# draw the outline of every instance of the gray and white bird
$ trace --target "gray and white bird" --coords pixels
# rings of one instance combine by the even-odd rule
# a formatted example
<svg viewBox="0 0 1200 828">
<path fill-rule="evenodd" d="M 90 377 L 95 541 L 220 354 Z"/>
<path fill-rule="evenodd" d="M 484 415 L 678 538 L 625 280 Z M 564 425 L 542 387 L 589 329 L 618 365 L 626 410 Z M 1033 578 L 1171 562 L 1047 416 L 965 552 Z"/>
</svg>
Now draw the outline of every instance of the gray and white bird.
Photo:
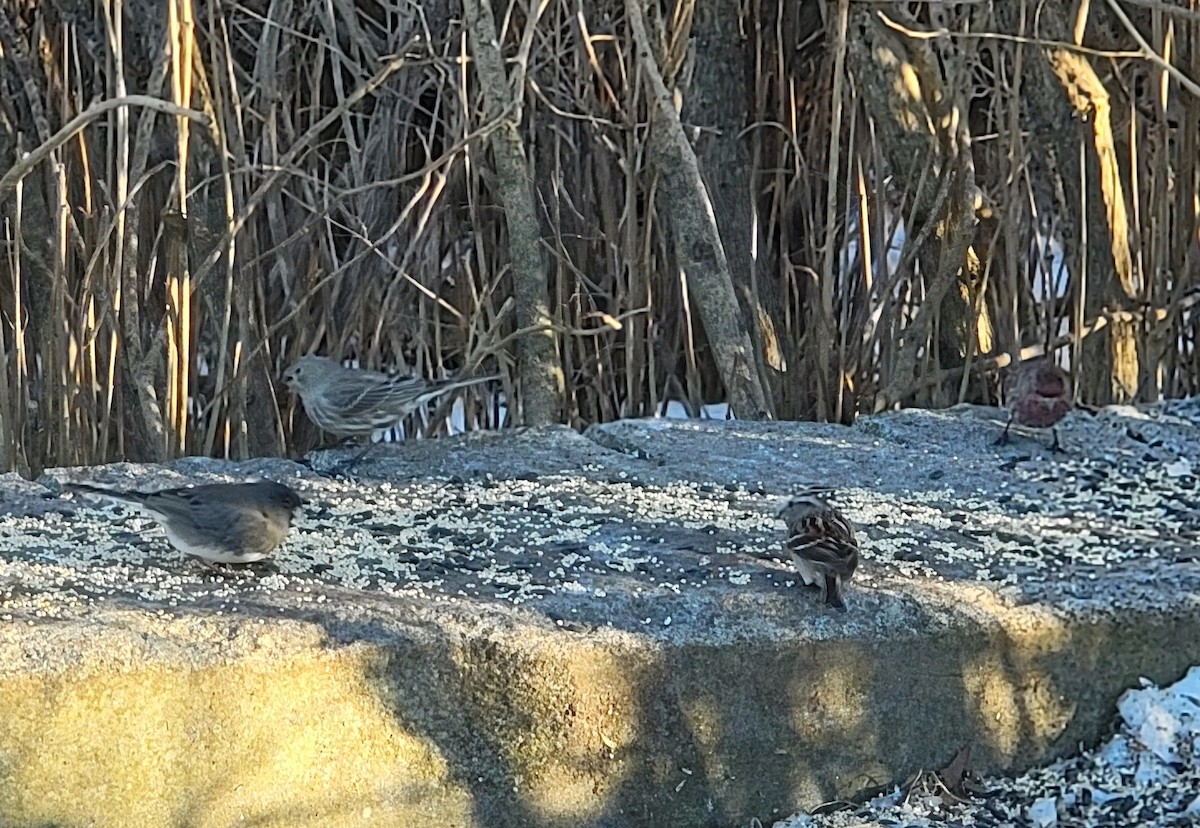
<svg viewBox="0 0 1200 828">
<path fill-rule="evenodd" d="M 376 431 L 394 426 L 427 402 L 451 391 L 499 378 L 494 376 L 431 381 L 416 377 L 394 376 L 379 372 L 346 367 L 327 357 L 309 355 L 300 358 L 284 372 L 284 381 L 291 390 L 299 394 L 309 418 L 322 430 L 339 437 L 371 436 Z"/>
<path fill-rule="evenodd" d="M 840 591 L 843 583 L 851 579 L 858 565 L 859 549 L 852 524 L 823 498 L 834 490 L 827 488 L 809 488 L 792 495 L 779 510 L 778 515 L 787 525 L 786 546 L 805 585 L 818 585 L 821 589 L 824 603 L 841 611 L 847 610 Z"/>
<path fill-rule="evenodd" d="M 259 561 L 267 557 L 285 541 L 296 511 L 303 504 L 300 496 L 288 486 L 272 481 L 209 484 L 150 492 L 115 490 L 79 483 L 63 483 L 66 489 L 135 504 L 161 524 L 170 543 L 178 550 L 206 562 L 224 564 L 244 564 Z"/>
</svg>

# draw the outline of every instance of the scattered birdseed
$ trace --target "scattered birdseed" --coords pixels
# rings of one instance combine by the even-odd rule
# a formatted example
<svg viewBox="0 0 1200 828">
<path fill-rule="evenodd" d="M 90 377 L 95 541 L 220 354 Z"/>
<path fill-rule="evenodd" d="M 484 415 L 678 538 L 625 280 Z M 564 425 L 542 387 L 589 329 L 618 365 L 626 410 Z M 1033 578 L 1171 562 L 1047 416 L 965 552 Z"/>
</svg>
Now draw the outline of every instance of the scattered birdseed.
<svg viewBox="0 0 1200 828">
<path fill-rule="evenodd" d="M 1055 613 L 1174 609 L 1193 592 L 1200 541 L 1200 401 L 1175 401 L 1137 409 L 1113 407 L 1093 417 L 1077 410 L 1059 425 L 1066 455 L 1051 455 L 1037 438 L 1015 432 L 1010 446 L 994 448 L 1005 418 L 998 410 L 963 405 L 946 412 L 901 411 L 864 419 L 852 429 L 828 424 L 628 421 L 593 427 L 585 437 L 562 430 L 528 439 L 516 434 L 489 442 L 464 437 L 379 449 L 358 480 L 332 479 L 279 459 L 239 465 L 196 459 L 154 471 L 162 486 L 268 476 L 294 485 L 309 502 L 286 543 L 265 567 L 215 573 L 173 551 L 156 524 L 133 510 L 58 495 L 54 477 L 147 488 L 145 468 L 123 464 L 93 469 L 56 470 L 40 484 L 0 479 L 0 608 L 5 619 L 32 622 L 81 614 L 107 602 L 151 607 L 172 614 L 245 613 L 249 606 L 419 601 L 481 613 L 493 606 L 542 618 L 568 616 L 586 629 L 615 628 L 664 639 L 778 634 L 759 609 L 786 604 L 799 620 L 786 633 L 828 640 L 881 617 L 904 624 L 927 612 L 923 588 L 948 583 L 992 596 L 1005 605 L 1038 603 Z M 837 486 L 831 500 L 858 528 L 862 564 L 845 592 L 850 611 L 838 619 L 823 611 L 813 590 L 800 585 L 782 546 L 783 526 L 774 514 L 783 499 L 802 484 Z M 1023 802 L 1055 796 L 1061 781 Z"/>
<path fill-rule="evenodd" d="M 298 520 L 286 546 L 276 557 L 272 576 L 214 579 L 167 547 L 158 528 L 135 511 L 93 502 L 74 503 L 73 514 L 10 514 L 0 519 L 0 551 L 21 581 L 31 578 L 42 590 L 73 591 L 90 600 L 137 591 L 152 600 L 187 602 L 249 591 L 284 591 L 315 575 L 325 585 L 386 591 L 485 594 L 515 603 L 537 601 L 562 590 L 564 581 L 575 581 L 599 597 L 609 592 L 608 579 L 633 578 L 648 591 L 676 594 L 705 589 L 715 579 L 735 587 L 798 589 L 769 575 L 791 569 L 781 547 L 782 527 L 773 514 L 779 497 L 756 496 L 726 480 L 598 483 L 584 474 L 559 473 L 528 480 L 470 480 L 454 487 L 446 477 L 369 486 L 341 480 L 303 479 L 295 483 L 316 506 Z M 1188 534 L 1200 525 L 1200 485 L 1189 460 L 1177 457 L 1165 466 L 1074 455 L 1053 463 L 1017 463 L 1008 495 L 935 487 L 897 493 L 844 484 L 833 500 L 859 528 L 864 571 L 875 576 L 989 582 L 1037 593 L 1036 587 L 1161 556 L 1168 562 L 1196 557 L 1196 540 Z M 1117 595 L 1113 599 L 1131 605 L 1142 595 Z"/>
<path fill-rule="evenodd" d="M 1143 680 L 1143 687 L 1127 691 L 1119 700 L 1120 723 L 1116 733 L 1101 747 L 1034 769 L 1018 777 L 988 777 L 970 786 L 981 793 L 960 798 L 938 785 L 932 791 L 898 788 L 860 805 L 821 815 L 800 814 L 775 822 L 773 828 L 875 828 L 883 826 L 1032 826 L 1051 828 L 1072 826 L 1170 828 L 1200 824 L 1200 667 L 1193 667 L 1183 679 L 1164 689 Z"/>
</svg>

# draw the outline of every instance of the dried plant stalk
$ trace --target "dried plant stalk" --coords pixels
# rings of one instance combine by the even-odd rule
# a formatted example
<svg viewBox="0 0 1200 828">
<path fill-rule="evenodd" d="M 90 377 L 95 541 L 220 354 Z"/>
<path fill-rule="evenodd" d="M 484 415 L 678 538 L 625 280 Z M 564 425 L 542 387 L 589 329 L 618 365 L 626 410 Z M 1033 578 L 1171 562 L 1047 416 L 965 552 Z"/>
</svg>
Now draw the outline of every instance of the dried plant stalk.
<svg viewBox="0 0 1200 828">
<path fill-rule="evenodd" d="M 0 467 L 35 475 L 43 466 L 196 452 L 236 457 L 302 452 L 320 437 L 278 381 L 284 366 L 308 351 L 433 377 L 464 372 L 500 373 L 495 396 L 467 395 L 466 423 L 497 427 L 514 418 L 587 424 L 731 402 L 737 415 L 851 421 L 887 406 L 996 402 L 996 373 L 1015 359 L 1050 350 L 1081 374 L 1082 402 L 1200 392 L 1200 96 L 1200 20 L 1171 4 L 1088 3 L 1068 22 L 1029 1 L 890 5 L 772 0 L 660 3 L 471 3 L 476 23 L 491 15 L 495 37 L 466 30 L 453 4 L 275 0 L 265 4 L 126 1 L 84 7 L 52 2 L 0 8 L 4 118 L 0 120 L 0 214 L 6 246 L 0 265 Z"/>
</svg>

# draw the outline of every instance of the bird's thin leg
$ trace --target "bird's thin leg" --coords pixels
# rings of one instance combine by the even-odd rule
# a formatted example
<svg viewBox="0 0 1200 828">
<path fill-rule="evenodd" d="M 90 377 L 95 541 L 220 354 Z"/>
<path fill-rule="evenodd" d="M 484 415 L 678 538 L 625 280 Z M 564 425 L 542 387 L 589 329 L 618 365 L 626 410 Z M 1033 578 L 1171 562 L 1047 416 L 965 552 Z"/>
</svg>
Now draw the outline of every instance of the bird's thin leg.
<svg viewBox="0 0 1200 828">
<path fill-rule="evenodd" d="M 333 473 L 338 474 L 347 474 L 354 468 L 373 450 L 375 443 L 369 440 L 365 448 L 355 456 L 339 463 L 333 468 Z"/>
<path fill-rule="evenodd" d="M 1051 429 L 1052 439 L 1050 450 L 1053 453 L 1066 453 L 1065 449 L 1061 446 L 1056 428 L 1052 427 Z"/>
<path fill-rule="evenodd" d="M 351 469 L 363 459 L 372 448 L 373 444 L 369 445 L 355 456 L 335 463 L 327 468 L 317 468 L 312 461 L 311 456 L 307 456 L 299 461 L 302 465 L 326 478 L 331 478 L 348 473 Z M 335 451 L 335 447 L 323 451 Z M 348 442 L 344 439 L 339 445 Z"/>
<path fill-rule="evenodd" d="M 1010 413 L 1010 417 L 1002 434 L 995 442 L 994 445 L 1000 446 L 1007 445 L 1009 441 L 1009 431 L 1013 421 L 1013 417 Z"/>
<path fill-rule="evenodd" d="M 256 561 L 238 565 L 238 569 L 249 572 L 257 576 L 270 575 L 278 574 L 280 572 L 278 564 L 275 560 L 269 559 Z"/>
<path fill-rule="evenodd" d="M 825 587 L 826 605 L 840 612 L 846 612 L 846 606 L 841 595 L 841 586 L 836 576 L 831 575 L 827 575 L 825 579 Z"/>
<path fill-rule="evenodd" d="M 225 566 L 198 556 L 193 556 L 193 560 L 197 561 L 201 566 L 203 570 L 210 574 L 225 577 L 231 573 Z"/>
<path fill-rule="evenodd" d="M 334 439 L 334 442 L 324 449 L 329 451 L 342 448 L 353 442 L 355 438 L 354 434 Z"/>
<path fill-rule="evenodd" d="M 275 574 L 279 572 L 278 565 L 270 559 L 243 563 L 220 563 L 196 556 L 192 557 L 202 565 L 204 571 L 226 578 L 248 573 L 258 576 L 266 574 Z"/>
</svg>

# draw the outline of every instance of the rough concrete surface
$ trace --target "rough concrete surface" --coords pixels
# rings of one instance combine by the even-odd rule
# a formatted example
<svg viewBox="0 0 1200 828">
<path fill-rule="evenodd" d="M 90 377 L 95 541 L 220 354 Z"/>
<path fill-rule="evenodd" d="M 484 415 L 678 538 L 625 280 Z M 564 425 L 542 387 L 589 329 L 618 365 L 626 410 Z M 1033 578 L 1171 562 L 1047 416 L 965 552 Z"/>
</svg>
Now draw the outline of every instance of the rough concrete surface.
<svg viewBox="0 0 1200 828">
<path fill-rule="evenodd" d="M 582 436 L 562 427 L 381 446 L 346 480 L 321 474 L 336 458 L 232 464 L 192 458 L 161 469 L 131 466 L 55 470 L 36 483 L 0 477 L 0 826 L 343 826 L 733 826 L 776 817 L 940 766 L 968 742 L 978 771 L 1025 767 L 1108 733 L 1118 695 L 1142 676 L 1170 683 L 1200 661 L 1200 399 L 1071 415 L 1060 429 L 1067 454 L 1054 455 L 1033 435 L 997 449 L 1002 412 L 968 405 L 941 412 L 905 411 L 865 419 L 853 428 L 810 424 L 648 420 L 596 426 Z M 152 520 L 127 507 L 60 493 L 62 479 L 150 488 L 258 476 L 289 482 L 311 502 L 271 566 L 216 574 L 174 552 Z M 839 486 L 835 501 L 859 527 L 864 562 L 847 592 L 848 614 L 826 611 L 781 558 L 777 499 L 805 482 Z"/>
</svg>

